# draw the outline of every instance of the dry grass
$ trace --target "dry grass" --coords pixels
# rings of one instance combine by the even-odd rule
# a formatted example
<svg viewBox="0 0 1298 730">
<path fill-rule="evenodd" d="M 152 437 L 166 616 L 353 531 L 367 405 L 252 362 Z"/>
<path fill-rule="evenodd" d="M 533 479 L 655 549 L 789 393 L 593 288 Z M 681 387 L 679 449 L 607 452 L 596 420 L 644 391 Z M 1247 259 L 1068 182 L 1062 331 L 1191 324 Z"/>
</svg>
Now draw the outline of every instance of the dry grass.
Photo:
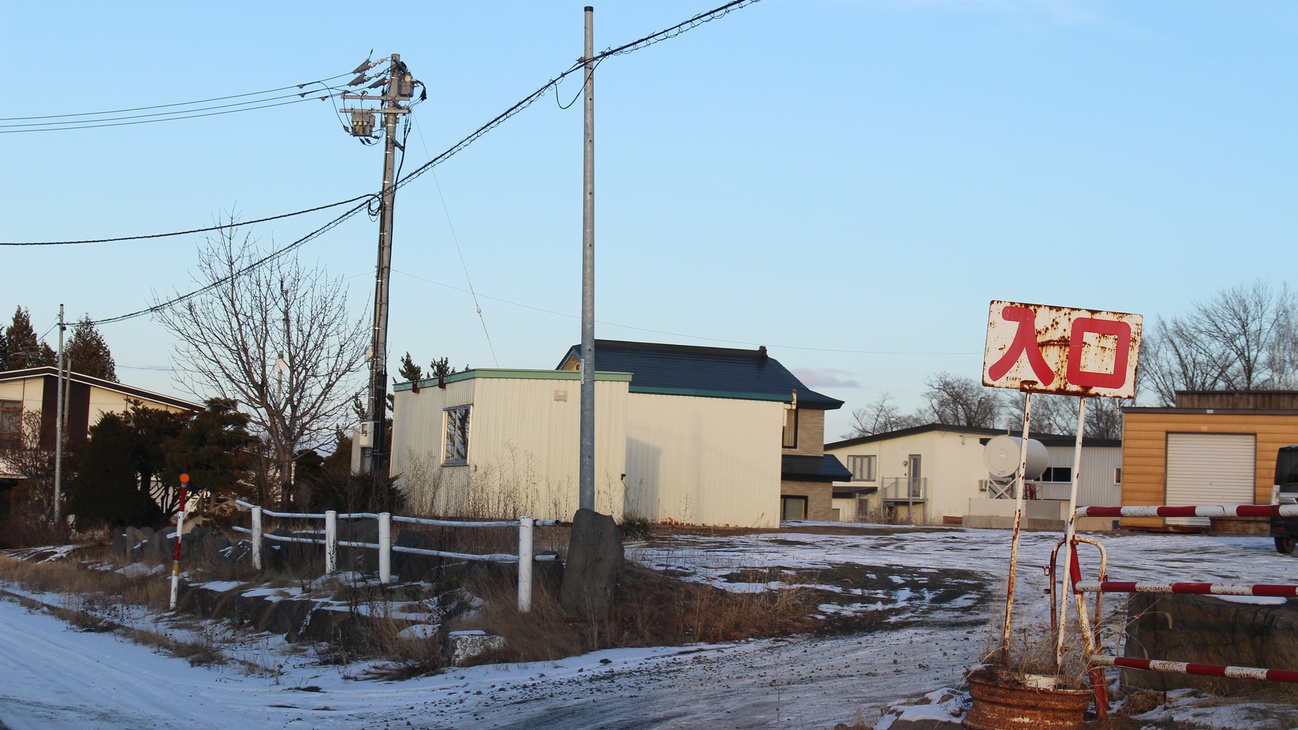
<svg viewBox="0 0 1298 730">
<path fill-rule="evenodd" d="M 440 672 L 447 629 L 476 627 L 505 637 L 507 649 L 477 658 L 476 662 L 552 660 L 604 648 L 731 641 L 813 631 L 817 629 L 815 592 L 804 589 L 737 593 L 664 575 L 627 562 L 609 619 L 592 622 L 564 612 L 552 587 L 539 580 L 533 588 L 533 611 L 518 614 L 515 576 L 511 570 L 468 566 L 457 560 L 435 560 L 425 583 L 381 586 L 375 580 L 337 586 L 332 597 L 345 602 L 356 621 L 345 622 L 316 652 L 323 663 L 348 664 L 361 660 L 386 659 L 386 664 L 366 673 L 371 678 L 396 679 Z M 115 630 L 197 664 L 225 663 L 222 643 L 199 628 L 160 633 L 125 628 L 141 616 L 166 612 L 169 600 L 168 571 L 127 575 L 113 570 L 87 570 L 86 565 L 114 565 L 103 548 L 67 559 L 36 563 L 0 557 L 0 580 L 21 583 L 31 590 L 68 595 L 63 607 L 67 619 L 87 630 Z M 209 579 L 244 580 L 305 588 L 321 573 L 317 554 L 283 560 L 257 578 L 250 567 L 221 560 L 188 560 L 184 566 L 189 573 Z M 471 528 L 425 528 L 425 547 L 469 553 L 511 553 L 517 550 L 517 530 Z M 566 551 L 568 527 L 537 528 L 536 553 Z M 446 618 L 439 630 L 410 631 L 409 613 L 441 614 Z M 753 576 L 752 583 L 767 582 L 768 576 Z M 472 594 L 482 601 L 455 598 Z"/>
<path fill-rule="evenodd" d="M 473 586 L 475 593 L 484 597 L 486 604 L 481 612 L 453 622 L 453 628 L 480 629 L 505 637 L 508 648 L 480 658 L 479 662 L 551 660 L 604 648 L 677 645 L 699 642 L 722 642 L 807 632 L 817 627 L 809 592 L 797 589 L 738 594 L 701 584 L 676 579 L 629 563 L 621 579 L 611 617 L 601 622 L 574 617 L 563 610 L 553 592 L 539 586 L 534 591 L 531 613 L 521 614 L 515 610 L 516 588 L 497 581 Z"/>
</svg>

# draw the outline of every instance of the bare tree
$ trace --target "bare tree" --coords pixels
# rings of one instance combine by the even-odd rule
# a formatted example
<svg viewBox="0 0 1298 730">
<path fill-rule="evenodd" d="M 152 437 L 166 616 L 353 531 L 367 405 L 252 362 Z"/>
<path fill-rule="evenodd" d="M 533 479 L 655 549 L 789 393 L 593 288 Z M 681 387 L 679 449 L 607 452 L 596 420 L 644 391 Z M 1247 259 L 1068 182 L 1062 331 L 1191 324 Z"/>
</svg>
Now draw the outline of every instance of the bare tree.
<svg viewBox="0 0 1298 730">
<path fill-rule="evenodd" d="M 995 427 L 1003 408 L 1003 402 L 996 391 L 971 378 L 955 376 L 947 371 L 928 377 L 925 382 L 929 389 L 924 395 L 928 403 L 933 421 L 943 424 L 976 427 Z"/>
<path fill-rule="evenodd" d="M 1150 383 L 1164 405 L 1174 405 L 1176 390 L 1249 390 L 1298 387 L 1298 327 L 1298 297 L 1284 284 L 1277 290 L 1262 280 L 1220 291 L 1210 299 L 1196 302 L 1188 314 L 1168 319 L 1158 318 L 1149 336 L 1144 339 L 1142 356 Z"/>
<path fill-rule="evenodd" d="M 251 430 L 265 440 L 274 459 L 282 505 L 289 499 L 288 479 L 292 460 L 298 451 L 327 443 L 339 421 L 346 415 L 350 397 L 360 387 L 353 377 L 363 367 L 363 353 L 368 340 L 364 317 L 352 319 L 346 308 L 346 291 L 341 278 L 329 278 L 321 267 L 306 269 L 294 258 L 270 257 L 249 234 L 238 235 L 232 217 L 230 226 L 209 239 L 199 255 L 196 284 L 213 287 L 206 293 L 159 311 L 157 317 L 180 341 L 175 355 L 179 385 L 195 395 L 232 400 L 249 413 Z"/>
<path fill-rule="evenodd" d="M 851 414 L 851 430 L 841 438 L 853 438 L 889 432 L 921 425 L 926 421 L 919 413 L 905 414 L 892 401 L 892 393 L 885 392 L 865 407 L 854 409 Z"/>
<path fill-rule="evenodd" d="M 1121 439 L 1123 432 L 1123 420 L 1122 407 L 1130 403 L 1126 400 L 1111 398 L 1090 398 L 1088 402 L 1085 429 L 1085 436 L 1089 438 L 1106 439 Z"/>
<path fill-rule="evenodd" d="M 1072 436 L 1076 434 L 1080 398 L 1075 396 L 1038 394 L 1033 397 L 1031 433 L 1041 435 L 1047 434 Z M 1091 397 L 1087 399 L 1085 433 L 1086 438 L 1120 439 L 1122 435 L 1122 406 L 1127 402 L 1121 399 L 1101 397 Z M 1013 391 L 1006 391 L 1004 417 L 1002 422 L 1007 429 L 1015 432 L 1021 427 L 1024 402 L 1024 394 Z"/>
</svg>

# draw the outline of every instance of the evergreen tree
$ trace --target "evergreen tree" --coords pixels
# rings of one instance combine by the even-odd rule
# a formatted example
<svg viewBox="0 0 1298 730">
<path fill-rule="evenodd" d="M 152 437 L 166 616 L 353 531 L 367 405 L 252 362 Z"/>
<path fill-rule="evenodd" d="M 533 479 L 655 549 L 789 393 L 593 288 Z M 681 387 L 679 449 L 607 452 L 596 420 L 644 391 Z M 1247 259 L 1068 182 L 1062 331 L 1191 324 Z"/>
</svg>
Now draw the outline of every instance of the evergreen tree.
<svg viewBox="0 0 1298 730">
<path fill-rule="evenodd" d="M 165 466 L 160 475 L 165 486 L 179 485 L 179 474 L 189 474 L 191 492 L 203 495 L 205 504 L 214 498 L 237 495 L 242 486 L 248 483 L 249 447 L 254 440 L 247 430 L 250 417 L 238 411 L 235 403 L 227 399 L 214 398 L 206 402 L 207 408 L 189 421 L 176 437 L 169 440 L 165 446 Z"/>
<path fill-rule="evenodd" d="M 56 355 L 50 347 L 39 340 L 31 324 L 29 312 L 19 305 L 16 310 L 11 324 L 5 332 L 4 343 L 3 362 L 6 370 L 14 370 L 47 365 L 56 365 Z"/>
<path fill-rule="evenodd" d="M 85 315 L 74 327 L 70 338 L 65 346 L 64 353 L 70 368 L 76 372 L 114 382 L 118 382 L 115 370 L 115 363 L 107 344 L 90 319 L 89 315 Z"/>
<path fill-rule="evenodd" d="M 398 378 L 394 378 L 394 382 L 398 383 L 403 382 L 417 382 L 422 379 L 422 368 L 418 365 L 414 363 L 409 352 L 406 352 L 401 359 L 398 374 Z"/>
<path fill-rule="evenodd" d="M 137 482 L 142 496 L 150 505 L 154 503 L 154 477 L 160 475 L 165 466 L 165 450 L 169 442 L 179 436 L 194 416 L 188 412 L 174 412 L 144 407 L 140 401 L 130 401 L 123 419 L 129 433 L 129 456 L 138 476 Z M 162 514 L 171 514 L 178 506 L 178 481 L 163 481 L 161 491 L 158 495 Z"/>
<path fill-rule="evenodd" d="M 155 506 L 151 510 L 144 500 L 138 487 L 138 473 L 131 458 L 132 433 L 122 415 L 106 412 L 96 424 L 89 429 L 89 438 L 75 459 L 76 475 L 72 481 L 69 509 L 74 515 L 79 528 L 94 528 L 105 524 L 120 525 L 154 523 L 160 515 Z"/>
</svg>

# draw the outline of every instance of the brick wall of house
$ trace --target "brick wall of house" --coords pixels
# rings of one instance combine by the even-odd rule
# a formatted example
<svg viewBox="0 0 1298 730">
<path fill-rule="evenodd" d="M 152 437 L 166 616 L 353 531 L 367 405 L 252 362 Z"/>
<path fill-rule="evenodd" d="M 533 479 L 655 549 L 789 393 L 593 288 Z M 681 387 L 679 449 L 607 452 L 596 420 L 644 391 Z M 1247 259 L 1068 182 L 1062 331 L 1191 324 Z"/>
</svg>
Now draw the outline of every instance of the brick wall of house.
<svg viewBox="0 0 1298 730">
<path fill-rule="evenodd" d="M 802 496 L 807 497 L 807 519 L 813 521 L 834 521 L 835 517 L 832 504 L 832 485 L 828 483 L 802 482 L 783 481 L 781 485 L 781 496 Z"/>
</svg>

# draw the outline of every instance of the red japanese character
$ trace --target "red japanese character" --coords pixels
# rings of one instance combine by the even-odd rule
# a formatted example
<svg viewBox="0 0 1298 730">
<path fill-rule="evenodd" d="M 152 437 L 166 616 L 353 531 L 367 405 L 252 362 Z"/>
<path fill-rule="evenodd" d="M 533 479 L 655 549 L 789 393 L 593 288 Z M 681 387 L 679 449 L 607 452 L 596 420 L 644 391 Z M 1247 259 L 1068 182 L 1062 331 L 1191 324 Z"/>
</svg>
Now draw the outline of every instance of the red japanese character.
<svg viewBox="0 0 1298 730">
<path fill-rule="evenodd" d="M 1026 352 L 1029 365 L 1041 385 L 1049 385 L 1054 381 L 1055 375 L 1043 357 L 1037 342 L 1034 311 L 1026 307 L 1014 306 L 1005 306 L 1001 314 L 1004 321 L 1017 323 L 1018 327 L 1011 344 L 1002 358 L 992 365 L 988 370 L 988 376 L 994 381 L 1001 379 L 1016 365 L 1022 354 Z"/>
<path fill-rule="evenodd" d="M 1132 327 L 1126 322 L 1085 317 L 1078 317 L 1072 324 L 1067 364 L 1067 379 L 1070 384 L 1085 387 L 1112 388 L 1121 388 L 1126 383 L 1128 358 L 1130 350 Z M 1113 369 L 1110 373 L 1082 370 L 1082 358 L 1085 342 L 1084 338 L 1087 333 L 1093 333 L 1103 336 L 1111 336 L 1117 339 Z"/>
</svg>

